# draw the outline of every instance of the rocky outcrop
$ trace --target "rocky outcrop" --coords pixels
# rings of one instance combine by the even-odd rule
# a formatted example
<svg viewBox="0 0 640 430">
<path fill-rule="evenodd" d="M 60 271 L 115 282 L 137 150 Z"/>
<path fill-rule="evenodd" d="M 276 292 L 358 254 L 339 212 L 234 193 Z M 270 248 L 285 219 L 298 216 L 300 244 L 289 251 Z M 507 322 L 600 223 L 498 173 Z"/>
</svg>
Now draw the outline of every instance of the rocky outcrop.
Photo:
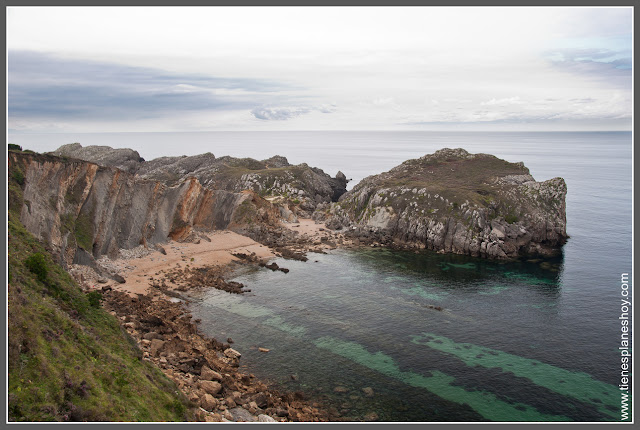
<svg viewBox="0 0 640 430">
<path fill-rule="evenodd" d="M 51 154 L 93 162 L 102 166 L 115 167 L 136 175 L 140 179 L 159 181 L 171 186 L 177 185 L 188 177 L 195 177 L 206 189 L 240 192 L 244 190 L 251 190 L 293 212 L 308 216 L 320 203 L 336 201 L 346 192 L 347 179 L 340 171 L 333 179 L 320 169 L 311 167 L 304 163 L 299 165 L 290 165 L 286 158 L 277 155 L 265 160 L 260 161 L 250 158 L 237 158 L 226 156 L 217 158 L 210 153 L 193 156 L 163 157 L 148 161 L 141 158 L 138 153 L 129 149 L 114 149 L 107 146 L 90 146 L 84 148 L 78 143 L 61 146 Z"/>
<path fill-rule="evenodd" d="M 566 241 L 566 210 L 565 206 L 566 184 L 562 178 L 554 178 L 544 182 L 536 182 L 522 163 L 511 163 L 486 154 L 470 154 L 462 149 L 443 149 L 433 154 L 407 161 L 387 172 L 366 178 L 334 204 L 319 206 L 313 218 L 325 220 L 328 228 L 349 230 L 352 236 L 376 239 L 383 243 L 410 248 L 425 248 L 438 251 L 500 259 L 508 259 L 533 255 L 551 256 L 559 253 L 561 245 Z"/>
<path fill-rule="evenodd" d="M 113 167 L 106 167 L 75 159 L 66 159 L 49 155 L 9 152 L 9 171 L 21 172 L 23 201 L 9 204 L 21 204 L 20 220 L 31 233 L 50 246 L 54 255 L 65 266 L 74 262 L 91 265 L 93 260 L 103 255 L 117 255 L 119 250 L 165 242 L 170 238 L 176 240 L 198 240 L 199 231 L 230 228 L 242 228 L 255 224 L 277 226 L 279 222 L 279 210 L 251 191 L 235 192 L 205 188 L 196 178 L 189 177 L 173 185 L 142 178 Z"/>
<path fill-rule="evenodd" d="M 135 173 L 144 159 L 140 156 L 138 152 L 127 148 L 113 148 L 106 146 L 94 146 L 84 147 L 79 143 L 72 143 L 61 147 L 52 153 L 52 155 L 63 157 L 69 157 L 92 162 L 102 166 L 107 166 L 116 167 L 130 173 Z"/>
</svg>

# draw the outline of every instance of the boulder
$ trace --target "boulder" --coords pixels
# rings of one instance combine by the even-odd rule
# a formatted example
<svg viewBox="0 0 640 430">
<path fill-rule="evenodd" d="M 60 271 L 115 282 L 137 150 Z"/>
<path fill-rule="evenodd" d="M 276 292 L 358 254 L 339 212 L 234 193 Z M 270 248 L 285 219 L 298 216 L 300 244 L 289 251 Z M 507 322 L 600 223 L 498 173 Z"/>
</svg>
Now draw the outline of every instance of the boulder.
<svg viewBox="0 0 640 430">
<path fill-rule="evenodd" d="M 150 353 L 152 356 L 156 356 L 164 346 L 166 342 L 162 340 L 158 339 L 154 339 L 151 341 L 150 348 Z"/>
<path fill-rule="evenodd" d="M 203 380 L 199 381 L 199 383 L 200 387 L 207 393 L 213 395 L 214 395 L 218 394 L 221 390 L 222 386 L 219 382 L 215 381 L 210 381 Z"/>
<path fill-rule="evenodd" d="M 211 394 L 207 393 L 201 398 L 200 399 L 200 406 L 204 409 L 211 412 L 212 411 L 218 408 L 218 402 Z"/>
<path fill-rule="evenodd" d="M 277 422 L 275 419 L 265 414 L 261 414 L 259 415 L 258 416 L 258 421 L 261 422 Z"/>
<path fill-rule="evenodd" d="M 203 365 L 201 369 L 200 375 L 200 379 L 202 380 L 211 381 L 222 381 L 222 375 L 219 373 L 211 369 L 207 366 Z"/>
<path fill-rule="evenodd" d="M 224 355 L 228 357 L 229 358 L 235 359 L 239 359 L 241 357 L 241 353 L 231 348 L 226 348 L 228 349 L 224 350 Z"/>
<path fill-rule="evenodd" d="M 245 409 L 240 407 L 230 408 L 229 412 L 233 418 L 233 421 L 240 422 L 253 422 L 259 420 Z"/>
<path fill-rule="evenodd" d="M 164 338 L 159 333 L 155 332 L 148 332 L 143 335 L 142 338 L 150 341 L 156 339 L 161 340 Z"/>
</svg>

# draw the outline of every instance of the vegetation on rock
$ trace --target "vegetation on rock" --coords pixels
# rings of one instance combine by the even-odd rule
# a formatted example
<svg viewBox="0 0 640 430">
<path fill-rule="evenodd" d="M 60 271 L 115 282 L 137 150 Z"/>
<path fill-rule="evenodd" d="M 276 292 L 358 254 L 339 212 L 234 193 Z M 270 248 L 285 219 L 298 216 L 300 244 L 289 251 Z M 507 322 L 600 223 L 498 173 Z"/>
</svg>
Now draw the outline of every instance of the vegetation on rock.
<svg viewBox="0 0 640 430">
<path fill-rule="evenodd" d="M 8 420 L 13 421 L 185 421 L 193 418 L 192 405 L 179 392 L 175 384 L 164 376 L 158 369 L 141 359 L 141 352 L 128 334 L 122 330 L 118 320 L 100 307 L 100 292 L 85 294 L 67 273 L 54 261 L 45 248 L 24 227 L 19 220 L 22 198 L 20 185 L 9 172 L 10 206 L 8 228 L 8 263 L 10 270 L 8 292 Z"/>
</svg>

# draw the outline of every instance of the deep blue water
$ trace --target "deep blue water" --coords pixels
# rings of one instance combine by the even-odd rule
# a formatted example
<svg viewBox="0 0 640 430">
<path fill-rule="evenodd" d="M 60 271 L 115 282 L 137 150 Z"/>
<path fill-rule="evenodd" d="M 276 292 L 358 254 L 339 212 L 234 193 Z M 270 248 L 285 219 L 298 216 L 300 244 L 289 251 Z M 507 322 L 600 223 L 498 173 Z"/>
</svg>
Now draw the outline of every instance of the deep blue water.
<svg viewBox="0 0 640 430">
<path fill-rule="evenodd" d="M 632 133 L 464 133 L 398 132 L 321 132 L 217 133 L 84 135 L 53 143 L 33 135 L 13 135 L 11 141 L 41 152 L 74 141 L 136 148 L 147 160 L 162 155 L 206 153 L 264 158 L 275 154 L 286 155 L 292 163 L 306 162 L 334 175 L 340 169 L 356 184 L 361 178 L 387 170 L 409 158 L 415 158 L 445 147 L 462 147 L 473 153 L 486 152 L 513 162 L 523 161 L 538 181 L 560 176 L 567 182 L 567 231 L 570 237 L 559 260 L 504 263 L 430 253 L 393 252 L 384 250 L 336 251 L 326 255 L 312 254 L 308 263 L 278 260 L 290 273 L 257 270 L 239 273 L 237 279 L 252 288 L 252 293 L 238 297 L 217 291 L 207 292 L 192 303 L 193 316 L 203 319 L 202 330 L 219 339 L 233 338 L 249 371 L 291 390 L 301 390 L 332 405 L 345 416 L 361 420 L 367 413 L 376 412 L 381 420 L 398 421 L 541 421 L 562 420 L 585 421 L 619 420 L 620 338 L 620 273 L 631 273 Z M 373 387 L 374 397 L 366 397 L 361 389 Z M 333 391 L 336 385 L 348 388 L 346 394 Z M 267 353 L 258 352 L 258 345 L 272 350 Z M 428 306 L 441 306 L 441 312 Z"/>
</svg>

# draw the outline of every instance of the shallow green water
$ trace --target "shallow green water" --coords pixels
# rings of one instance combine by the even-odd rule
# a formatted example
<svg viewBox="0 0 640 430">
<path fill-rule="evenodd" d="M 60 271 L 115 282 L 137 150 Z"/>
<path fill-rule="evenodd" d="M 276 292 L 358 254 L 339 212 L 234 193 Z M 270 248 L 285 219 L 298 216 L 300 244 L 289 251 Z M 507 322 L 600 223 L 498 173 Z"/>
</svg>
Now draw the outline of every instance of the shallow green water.
<svg viewBox="0 0 640 430">
<path fill-rule="evenodd" d="M 577 340 L 567 328 L 573 310 L 562 298 L 562 283 L 558 272 L 542 268 L 539 263 L 500 263 L 428 252 L 417 253 L 367 249 L 358 251 L 335 251 L 327 255 L 313 254 L 308 262 L 276 260 L 279 265 L 291 269 L 288 274 L 260 269 L 246 269 L 235 279 L 251 287 L 252 293 L 240 296 L 217 291 L 205 292 L 190 305 L 195 317 L 203 319 L 202 330 L 218 338 L 232 337 L 243 354 L 242 364 L 258 375 L 286 389 L 302 391 L 325 402 L 350 419 L 359 420 L 373 411 L 384 421 L 600 421 L 616 420 L 619 397 L 613 373 L 601 366 L 594 373 L 593 360 L 605 358 L 615 360 L 615 351 L 594 345 L 588 357 L 571 355 Z M 364 387 L 374 388 L 374 397 L 365 397 Z M 335 392 L 337 386 L 346 387 L 347 393 Z M 269 353 L 258 352 L 258 346 L 270 349 Z"/>
</svg>

